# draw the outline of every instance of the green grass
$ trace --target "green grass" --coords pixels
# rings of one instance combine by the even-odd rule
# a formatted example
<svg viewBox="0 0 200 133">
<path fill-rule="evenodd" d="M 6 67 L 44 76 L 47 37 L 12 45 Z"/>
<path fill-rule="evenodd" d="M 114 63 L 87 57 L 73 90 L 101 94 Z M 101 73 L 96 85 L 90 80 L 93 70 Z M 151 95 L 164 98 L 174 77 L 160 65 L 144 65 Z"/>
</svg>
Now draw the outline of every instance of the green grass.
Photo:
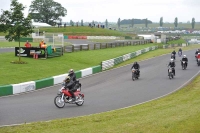
<svg viewBox="0 0 200 133">
<path fill-rule="evenodd" d="M 183 39 L 178 39 L 180 40 L 176 40 L 168 41 L 167 44 L 180 44 L 185 43 L 187 42 Z"/>
<path fill-rule="evenodd" d="M 17 133 L 15 132 L 24 133 L 59 133 L 66 132 L 81 133 L 79 132 L 88 133 L 150 133 L 200 133 L 200 99 L 199 97 L 200 93 L 200 75 L 195 80 L 180 90 L 166 97 L 155 100 L 150 102 L 135 106 L 124 109 L 120 109 L 113 111 L 87 116 L 72 118 L 66 118 L 54 120 L 50 122 L 37 122 L 29 124 L 25 124 L 18 126 L 8 127 L 4 127 L 0 128 L 0 132 L 5 133 Z M 173 49 L 162 50 L 164 49 L 158 49 L 160 50 L 153 51 L 137 57 L 132 60 L 142 60 L 148 58 L 159 55 L 167 53 Z M 184 50 L 194 48 L 197 46 L 195 45 L 188 47 Z"/>
<path fill-rule="evenodd" d="M 97 50 L 84 51 L 69 53 L 65 53 L 64 56 L 55 58 L 51 58 L 44 60 L 40 59 L 36 60 L 32 58 L 22 57 L 22 61 L 28 62 L 28 64 L 12 64 L 9 62 L 18 60 L 18 57 L 14 57 L 14 53 L 0 53 L 0 62 L 2 62 L 0 69 L 1 76 L 0 85 L 4 85 L 13 83 L 17 83 L 34 80 L 41 79 L 65 73 L 67 73 L 69 69 L 73 68 L 75 71 L 79 70 L 93 66 L 100 65 L 102 61 L 120 56 L 124 54 L 139 50 L 144 48 L 147 47 L 155 45 L 156 44 L 145 44 L 147 45 L 129 46 L 112 48 Z"/>
</svg>

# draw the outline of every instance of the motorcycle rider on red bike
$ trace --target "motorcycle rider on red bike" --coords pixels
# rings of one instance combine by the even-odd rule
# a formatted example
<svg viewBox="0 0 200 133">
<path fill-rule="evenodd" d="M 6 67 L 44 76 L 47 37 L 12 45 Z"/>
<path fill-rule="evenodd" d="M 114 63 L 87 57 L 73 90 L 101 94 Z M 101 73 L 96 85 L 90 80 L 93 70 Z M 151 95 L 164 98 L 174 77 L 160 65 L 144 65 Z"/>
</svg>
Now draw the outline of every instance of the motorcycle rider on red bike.
<svg viewBox="0 0 200 133">
<path fill-rule="evenodd" d="M 64 81 L 65 83 L 65 89 L 68 89 L 70 94 L 72 95 L 72 99 L 69 100 L 69 102 L 75 102 L 76 98 L 74 94 L 74 91 L 75 93 L 77 89 L 75 89 L 74 85 L 75 87 L 75 80 L 74 82 L 71 78 L 70 80 L 70 76 L 67 76 Z"/>
<path fill-rule="evenodd" d="M 199 58 L 200 60 L 200 51 L 197 55 L 197 63 Z"/>
</svg>

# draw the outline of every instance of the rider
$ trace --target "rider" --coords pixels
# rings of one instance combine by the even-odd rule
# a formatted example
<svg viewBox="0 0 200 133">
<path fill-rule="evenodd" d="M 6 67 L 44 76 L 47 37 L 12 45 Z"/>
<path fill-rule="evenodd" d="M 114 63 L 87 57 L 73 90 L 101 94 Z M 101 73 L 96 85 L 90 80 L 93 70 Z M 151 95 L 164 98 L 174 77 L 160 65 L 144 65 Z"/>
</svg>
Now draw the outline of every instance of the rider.
<svg viewBox="0 0 200 133">
<path fill-rule="evenodd" d="M 181 65 L 183 65 L 183 61 L 185 61 L 186 65 L 187 68 L 188 62 L 188 57 L 187 59 L 186 55 L 184 55 L 181 61 Z"/>
<path fill-rule="evenodd" d="M 72 95 L 72 99 L 68 100 L 71 102 L 74 102 L 76 98 L 74 94 L 74 92 L 77 90 L 74 88 L 75 82 L 72 80 L 70 80 L 70 76 L 67 76 L 64 81 L 65 81 L 65 89 L 68 89 L 70 94 Z"/>
<path fill-rule="evenodd" d="M 132 70 L 132 68 L 137 69 L 138 69 L 138 75 L 140 75 L 140 70 L 139 72 L 140 66 L 137 62 L 134 62 L 134 63 L 131 68 Z"/>
<path fill-rule="evenodd" d="M 176 51 L 175 50 L 171 53 L 174 55 L 174 60 L 176 56 Z M 171 58 L 172 58 L 172 57 L 171 56 Z"/>
<path fill-rule="evenodd" d="M 178 52 L 182 55 L 182 49 L 180 47 Z"/>
<path fill-rule="evenodd" d="M 200 53 L 198 53 L 197 56 L 197 63 L 199 58 L 200 60 Z"/>
<path fill-rule="evenodd" d="M 69 72 L 68 77 L 69 75 L 71 80 L 72 79 L 75 83 L 76 79 L 76 74 L 75 74 L 73 69 L 70 69 Z"/>
<path fill-rule="evenodd" d="M 174 60 L 172 59 L 170 59 L 170 61 L 168 65 L 168 67 L 171 66 L 169 67 L 173 68 L 172 71 L 174 74 L 175 77 L 175 65 L 176 67 Z M 168 77 L 169 75 L 169 69 L 168 70 Z"/>
</svg>

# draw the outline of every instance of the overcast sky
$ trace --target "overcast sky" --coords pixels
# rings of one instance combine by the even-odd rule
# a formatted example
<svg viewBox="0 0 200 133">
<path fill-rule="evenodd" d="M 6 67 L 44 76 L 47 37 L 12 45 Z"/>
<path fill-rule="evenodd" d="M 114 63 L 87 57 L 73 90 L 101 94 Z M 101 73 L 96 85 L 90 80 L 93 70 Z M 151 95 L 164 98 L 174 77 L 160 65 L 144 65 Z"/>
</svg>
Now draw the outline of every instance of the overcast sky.
<svg viewBox="0 0 200 133">
<path fill-rule="evenodd" d="M 63 18 L 63 22 L 69 22 L 71 19 L 75 22 L 81 21 L 82 18 L 84 22 L 98 21 L 101 22 L 105 22 L 106 18 L 110 22 L 117 22 L 118 18 L 122 19 L 133 19 L 131 18 L 143 19 L 147 18 L 154 22 L 159 22 L 161 16 L 164 22 L 174 22 L 175 17 L 178 17 L 178 22 L 184 22 L 191 21 L 194 16 L 196 22 L 200 22 L 200 14 L 199 16 L 200 8 L 200 0 L 164 0 L 166 1 L 160 0 L 53 0 L 59 3 L 67 9 L 67 15 Z M 9 10 L 11 1 L 9 0 L 0 0 L 0 9 Z M 32 0 L 17 0 L 21 3 L 28 8 L 24 12 L 26 16 L 28 14 L 28 10 Z"/>
</svg>

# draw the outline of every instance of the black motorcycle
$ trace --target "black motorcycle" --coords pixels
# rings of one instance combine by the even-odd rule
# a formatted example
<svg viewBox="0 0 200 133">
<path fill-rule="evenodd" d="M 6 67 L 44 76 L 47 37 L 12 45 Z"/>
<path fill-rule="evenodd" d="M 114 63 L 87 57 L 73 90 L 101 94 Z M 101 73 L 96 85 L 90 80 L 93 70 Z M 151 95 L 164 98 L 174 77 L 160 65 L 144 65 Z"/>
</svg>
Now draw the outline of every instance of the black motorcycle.
<svg viewBox="0 0 200 133">
<path fill-rule="evenodd" d="M 173 67 L 169 67 L 168 72 L 169 79 L 175 78 L 174 77 L 174 73 L 173 72 L 174 68 Z"/>
<path fill-rule="evenodd" d="M 171 54 L 171 59 L 174 59 L 175 61 L 175 55 L 173 54 Z"/>
<path fill-rule="evenodd" d="M 187 68 L 186 63 L 188 62 L 184 61 L 180 61 L 183 63 L 181 63 L 182 65 L 182 69 L 185 70 Z"/>
<path fill-rule="evenodd" d="M 132 79 L 133 81 L 137 79 L 139 79 L 140 73 L 139 75 L 139 70 L 137 69 L 132 69 Z"/>
</svg>

